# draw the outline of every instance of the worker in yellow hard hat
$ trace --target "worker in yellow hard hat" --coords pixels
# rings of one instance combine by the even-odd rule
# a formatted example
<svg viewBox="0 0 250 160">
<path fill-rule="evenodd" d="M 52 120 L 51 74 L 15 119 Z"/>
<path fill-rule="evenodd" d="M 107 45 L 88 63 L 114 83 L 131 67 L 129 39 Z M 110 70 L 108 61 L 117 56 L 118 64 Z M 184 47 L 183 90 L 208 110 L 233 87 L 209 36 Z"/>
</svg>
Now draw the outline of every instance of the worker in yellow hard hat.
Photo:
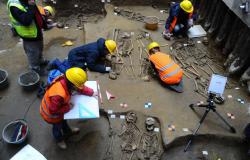
<svg viewBox="0 0 250 160">
<path fill-rule="evenodd" d="M 165 31 L 163 33 L 164 38 L 165 38 L 168 40 L 170 40 L 171 36 L 174 35 L 185 35 L 187 30 L 191 27 L 193 26 L 193 12 L 194 8 L 192 4 L 189 0 L 183 0 L 183 1 L 179 3 L 175 3 L 175 4 L 171 6 L 169 16 L 166 21 L 165 27 Z"/>
<path fill-rule="evenodd" d="M 160 46 L 157 42 L 153 42 L 148 45 L 149 58 L 148 56 L 148 58 L 152 65 L 156 74 L 163 86 L 170 89 L 175 91 L 179 93 L 183 92 L 183 83 L 182 81 L 183 71 L 178 64 L 177 64 L 171 59 L 170 55 L 163 53 L 160 50 Z"/>
<path fill-rule="evenodd" d="M 52 124 L 52 132 L 58 146 L 62 149 L 66 149 L 67 146 L 64 140 L 65 136 L 75 134 L 79 132 L 79 128 L 70 128 L 67 123 L 67 121 L 63 119 L 65 113 L 69 111 L 73 106 L 70 102 L 71 96 L 73 90 L 77 90 L 80 94 L 84 94 L 90 96 L 97 96 L 97 93 L 94 93 L 93 89 L 89 88 L 84 85 L 87 80 L 87 75 L 85 71 L 80 68 L 74 67 L 66 71 L 65 75 L 60 76 L 53 81 L 47 88 L 44 96 L 41 102 L 40 109 L 40 113 L 42 117 L 47 123 Z"/>
<path fill-rule="evenodd" d="M 108 73 L 111 71 L 111 67 L 105 65 L 97 62 L 99 62 L 99 61 L 106 57 L 106 55 L 110 54 L 114 55 L 114 54 L 116 50 L 116 42 L 112 40 L 105 40 L 104 38 L 100 38 L 95 42 L 94 42 L 84 45 L 75 48 L 70 51 L 68 55 L 68 59 L 61 62 L 60 60 L 56 59 L 49 64 L 48 69 L 48 70 L 53 69 L 57 69 L 61 71 L 61 72 L 65 72 L 67 68 L 72 67 L 79 67 L 85 70 L 86 70 L 87 67 L 89 70 L 98 72 L 103 73 Z"/>
<path fill-rule="evenodd" d="M 45 13 L 47 16 L 51 16 L 54 17 L 55 15 L 55 10 L 50 6 L 45 6 L 44 9 Z"/>
</svg>

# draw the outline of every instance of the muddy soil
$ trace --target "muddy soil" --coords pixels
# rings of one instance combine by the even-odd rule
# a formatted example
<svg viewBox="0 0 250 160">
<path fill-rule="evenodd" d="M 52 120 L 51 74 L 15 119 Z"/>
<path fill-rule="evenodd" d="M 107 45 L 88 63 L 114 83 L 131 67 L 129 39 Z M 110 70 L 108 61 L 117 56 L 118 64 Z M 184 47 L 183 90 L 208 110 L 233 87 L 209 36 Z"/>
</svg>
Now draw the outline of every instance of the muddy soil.
<svg viewBox="0 0 250 160">
<path fill-rule="evenodd" d="M 35 137 L 31 133 L 27 142 L 25 143 L 31 144 L 32 139 L 38 139 L 35 141 L 40 141 L 40 143 L 43 143 L 43 149 L 39 151 L 41 151 L 46 158 L 56 160 L 71 160 L 69 159 L 81 160 L 83 155 L 85 160 L 86 159 L 101 160 L 103 156 L 104 151 L 103 150 L 107 143 L 109 123 L 105 117 L 101 117 L 101 118 L 96 120 L 74 121 L 73 124 L 71 123 L 72 126 L 76 126 L 81 128 L 81 132 L 77 135 L 71 137 L 66 140 L 69 149 L 66 152 L 62 150 L 58 149 L 58 148 L 52 138 L 51 127 L 50 125 L 47 125 L 47 133 L 48 131 L 46 143 L 42 142 L 44 141 L 43 134 L 39 136 L 40 140 Z M 2 143 L 0 144 L 1 152 L 0 150 L 1 159 L 8 159 L 12 156 L 19 150 L 20 150 L 22 146 L 9 145 Z M 39 145 L 34 145 L 38 148 L 39 148 Z"/>
<path fill-rule="evenodd" d="M 142 6 L 149 5 L 160 7 L 166 5 L 168 5 L 170 1 L 171 0 L 135 0 L 137 1 L 133 0 L 111 0 L 111 3 L 118 6 L 126 5 L 129 6 L 136 5 L 140 6 L 138 5 Z"/>
<path fill-rule="evenodd" d="M 58 1 L 55 3 L 54 3 L 51 1 L 46 3 L 46 5 L 50 5 L 54 7 L 56 11 L 56 14 L 55 21 L 63 23 L 64 25 L 71 26 L 77 18 L 78 24 L 78 26 L 85 22 L 95 22 L 102 18 L 106 15 L 106 12 L 104 8 L 104 3 L 101 2 L 101 0 L 99 1 L 85 1 L 77 0 L 73 0 L 71 1 Z"/>
<path fill-rule="evenodd" d="M 131 160 L 136 160 L 139 156 L 142 160 L 148 148 L 143 147 L 144 139 L 140 137 L 146 134 L 146 133 L 151 134 L 145 130 L 145 120 L 148 116 L 138 112 L 136 112 L 137 120 L 135 124 L 138 129 L 140 133 L 138 137 L 133 137 L 139 143 L 136 143 L 137 148 L 135 148 L 133 152 L 129 152 L 124 153 L 121 149 L 122 144 L 123 145 L 127 143 L 123 139 L 123 130 L 122 126 L 125 122 L 125 119 L 119 117 L 122 115 L 126 116 L 128 112 L 118 113 L 112 113 L 112 116 L 117 116 L 111 118 L 111 115 L 106 112 L 101 112 L 101 117 L 98 119 L 86 120 L 82 121 L 78 120 L 74 121 L 70 121 L 71 126 L 76 126 L 81 128 L 81 132 L 77 135 L 67 138 L 66 142 L 69 149 L 65 153 L 65 151 L 59 149 L 54 145 L 56 145 L 51 136 L 51 127 L 49 126 L 46 136 L 49 136 L 46 143 L 42 143 L 44 145 L 40 151 L 47 159 L 60 160 L 71 160 L 69 159 L 81 160 L 84 155 L 84 159 L 95 160 L 103 160 L 120 159 L 124 156 L 132 156 Z M 0 148 L 2 148 L 0 151 L 1 159 L 8 159 L 25 145 L 8 145 L 0 142 Z M 156 122 L 155 126 L 160 130 L 152 134 L 157 136 L 157 140 L 158 140 L 156 148 L 158 157 L 159 158 L 163 152 L 163 146 L 160 129 L 160 121 L 156 118 Z M 29 135 L 29 140 L 25 143 L 29 144 L 34 137 L 34 135 Z M 42 139 L 38 140 L 36 141 L 42 141 Z M 130 134 L 124 134 L 125 136 Z M 46 135 L 40 135 L 41 137 Z"/>
<path fill-rule="evenodd" d="M 145 123 L 146 118 L 153 116 L 146 115 L 136 111 L 129 111 L 127 112 L 120 112 L 109 114 L 110 126 L 111 127 L 108 147 L 106 149 L 104 159 L 111 160 L 110 156 L 111 157 L 116 160 L 117 159 L 125 160 L 132 159 L 130 160 L 145 159 L 155 157 L 155 160 L 160 159 L 160 157 L 163 152 L 163 145 L 161 129 L 161 125 L 159 119 L 155 117 L 153 117 L 155 120 L 154 129 L 151 131 L 147 131 Z M 136 118 L 135 123 L 128 123 L 127 121 L 128 115 L 130 115 L 134 113 Z M 126 115 L 126 119 L 121 118 Z M 114 114 L 116 118 L 113 118 Z M 113 146 L 109 145 L 113 144 Z"/>
<path fill-rule="evenodd" d="M 73 0 L 71 1 L 66 1 L 62 3 L 61 1 L 56 1 L 58 2 L 52 1 L 46 2 L 46 5 L 50 5 L 54 7 L 56 10 L 56 14 L 55 21 L 63 23 L 65 25 L 70 26 L 76 22 L 72 20 L 77 18 L 77 26 L 82 26 L 83 23 L 88 22 L 96 22 L 99 20 L 103 19 L 104 17 L 107 13 L 104 6 L 106 4 L 101 1 L 89 1 Z M 152 0 L 136 0 L 138 1 L 130 0 L 126 1 L 122 0 L 116 0 L 112 1 L 110 0 L 106 0 L 104 1 L 112 4 L 116 6 L 133 6 L 131 5 L 151 6 L 155 8 L 162 9 L 167 9 L 169 5 L 169 1 L 157 0 L 156 1 Z"/>
<path fill-rule="evenodd" d="M 14 37 L 12 36 L 11 27 L 9 22 L 9 18 L 6 12 L 5 5 L 5 1 L 4 3 L 0 1 L 0 33 L 1 37 L 0 35 L 0 54 L 2 54 L 7 50 L 12 48 L 15 47 L 15 46 L 19 40 L 19 38 L 18 37 Z"/>
<path fill-rule="evenodd" d="M 181 94 L 176 93 L 166 89 L 159 85 L 158 81 L 153 79 L 149 82 L 145 83 L 140 79 L 139 54 L 138 45 L 136 40 L 138 33 L 143 32 L 144 28 L 144 24 L 140 22 L 129 20 L 120 16 L 113 15 L 113 7 L 108 5 L 109 12 L 104 19 L 95 23 L 86 23 L 86 42 L 92 42 L 101 37 L 107 37 L 112 38 L 112 33 L 114 28 L 119 28 L 123 31 L 134 34 L 132 39 L 135 43 L 132 58 L 137 76 L 135 78 L 131 70 L 129 57 L 125 57 L 125 64 L 129 68 L 127 73 L 125 67 L 116 81 L 111 82 L 107 75 L 91 72 L 89 72 L 89 80 L 99 80 L 105 104 L 101 105 L 105 110 L 112 109 L 117 112 L 133 109 L 147 114 L 156 116 L 160 118 L 164 124 L 164 135 L 167 139 L 166 143 L 172 142 L 173 138 L 188 134 L 182 131 L 182 128 L 194 128 L 199 119 L 199 115 L 204 114 L 202 109 L 197 117 L 187 106 L 191 103 L 204 99 L 193 91 L 193 85 L 192 81 L 184 77 L 185 87 L 185 92 Z M 32 131 L 30 135 L 28 143 L 34 147 L 49 159 L 83 159 L 102 159 L 105 155 L 107 146 L 110 144 L 108 133 L 109 124 L 103 117 L 98 120 L 78 121 L 73 121 L 72 126 L 79 126 L 82 130 L 81 134 L 67 141 L 69 148 L 67 151 L 60 151 L 56 146 L 51 136 L 51 126 L 44 122 L 39 114 L 39 108 L 40 102 L 38 99 L 31 108 L 28 118 L 30 127 Z M 21 46 L 13 48 L 11 52 L 1 57 L 0 65 L 7 68 L 10 75 L 11 85 L 7 92 L 0 92 L 0 96 L 4 97 L 0 100 L 0 128 L 4 128 L 4 123 L 21 117 L 28 104 L 32 100 L 36 93 L 30 94 L 22 93 L 17 83 L 18 72 L 28 68 L 25 55 Z M 71 27 L 68 29 L 53 29 L 45 33 L 45 57 L 51 59 L 58 57 L 62 59 L 66 57 L 70 49 L 83 44 L 85 41 L 78 37 L 85 36 L 77 27 Z M 234 99 L 227 99 L 224 106 L 218 108 L 225 116 L 229 111 L 235 114 L 237 120 L 229 120 L 237 129 L 238 133 L 241 133 L 243 126 L 247 121 L 248 116 L 246 107 L 240 104 Z M 223 125 L 211 113 L 206 121 L 205 125 L 201 129 L 199 133 L 229 134 Z M 167 15 L 147 6 L 140 7 L 136 6 L 129 6 L 125 9 L 132 9 L 146 16 L 154 15 L 162 19 L 166 19 Z M 9 146 L 5 144 L 0 144 L 0 157 L 4 159 L 8 159 L 22 147 L 20 146 Z M 169 47 L 171 42 L 165 41 L 161 36 L 163 26 L 159 26 L 158 31 L 150 32 L 153 40 L 157 41 L 166 47 L 162 47 L 163 52 L 169 53 Z M 68 23 L 76 24 L 80 21 L 76 19 L 73 5 L 70 12 L 74 15 L 62 17 Z M 247 99 L 242 90 L 226 90 L 226 94 L 230 94 L 235 97 L 242 96 L 247 102 Z M 111 102 L 105 98 L 105 89 L 111 91 L 117 98 Z M 117 118 L 111 120 L 112 126 L 119 126 L 116 133 L 120 133 L 120 125 L 122 121 Z M 65 40 L 72 40 L 76 45 L 69 47 L 60 47 Z M 169 124 L 176 124 L 176 132 L 170 132 L 166 128 Z M 177 159 L 174 151 L 169 148 L 166 153 L 171 156 Z M 145 102 L 152 102 L 153 107 L 149 109 L 144 108 Z M 129 103 L 127 109 L 119 107 L 121 102 Z M 117 154 L 114 159 L 120 159 L 120 152 L 113 151 Z M 3 37 L 7 37 L 8 32 L 7 28 L 5 28 Z M 142 41 L 146 44 L 151 41 L 143 37 Z M 217 150 L 222 148 L 217 146 L 211 146 Z M 2 10 L 1 6 L 0 13 L 6 12 L 6 9 Z M 116 149 L 121 149 L 118 142 Z M 97 15 L 92 17 L 99 19 Z M 8 43 L 0 43 L 6 45 Z M 173 159 L 169 156 L 168 159 Z"/>
<path fill-rule="evenodd" d="M 249 158 L 246 153 L 247 153 L 247 146 L 243 139 L 230 137 L 225 137 L 217 135 L 198 135 L 194 140 L 192 144 L 187 152 L 184 152 L 184 149 L 188 141 L 187 137 L 183 137 L 176 139 L 173 143 L 169 144 L 166 150 L 160 159 L 165 160 L 199 160 L 197 159 L 204 160 L 218 160 L 219 158 L 222 160 L 249 160 Z M 203 151 L 206 151 L 208 153 L 207 155 L 203 154 Z"/>
</svg>

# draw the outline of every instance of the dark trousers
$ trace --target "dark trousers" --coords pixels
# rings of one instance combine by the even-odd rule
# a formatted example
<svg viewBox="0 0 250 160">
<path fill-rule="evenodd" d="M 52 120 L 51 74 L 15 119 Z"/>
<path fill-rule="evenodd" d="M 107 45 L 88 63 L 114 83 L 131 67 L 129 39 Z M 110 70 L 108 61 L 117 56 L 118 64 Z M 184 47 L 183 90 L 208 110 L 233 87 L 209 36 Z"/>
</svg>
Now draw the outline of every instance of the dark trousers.
<svg viewBox="0 0 250 160">
<path fill-rule="evenodd" d="M 44 60 L 43 55 L 43 40 L 37 41 L 29 41 L 23 40 L 23 47 L 28 58 L 29 65 L 31 69 L 40 70 L 40 63 Z"/>
<path fill-rule="evenodd" d="M 182 36 L 186 36 L 186 34 L 187 32 L 190 27 L 186 25 L 180 24 L 176 24 L 175 29 L 174 27 L 173 33 L 175 36 L 182 35 Z"/>
<path fill-rule="evenodd" d="M 57 142 L 60 141 L 64 140 L 64 136 L 67 135 L 68 135 L 72 132 L 66 120 L 64 120 L 58 123 L 52 124 L 53 125 L 52 130 L 53 135 L 55 139 Z"/>
<path fill-rule="evenodd" d="M 56 67 L 56 70 L 57 68 L 60 72 L 65 73 L 67 69 L 71 68 L 71 66 L 66 58 L 65 60 L 61 61 L 57 58 L 55 59 L 51 62 L 52 65 Z"/>
<path fill-rule="evenodd" d="M 162 86 L 171 90 L 175 91 L 179 93 L 182 93 L 183 91 L 183 81 L 181 78 L 181 81 L 177 84 L 172 84 L 172 85 L 164 83 L 164 82 L 160 80 L 162 79 L 159 79 L 161 83 Z"/>
<path fill-rule="evenodd" d="M 81 65 L 74 65 L 73 63 L 73 65 L 67 60 L 69 59 L 66 59 L 62 61 L 60 61 L 60 60 L 56 58 L 57 59 L 54 59 L 51 63 L 52 65 L 56 67 L 56 70 L 57 68 L 60 72 L 65 73 L 67 69 L 71 68 L 72 67 L 77 67 L 81 68 L 86 71 L 86 67 L 87 68 L 84 64 L 84 63 L 83 61 Z M 77 63 L 76 61 L 75 64 Z"/>
</svg>

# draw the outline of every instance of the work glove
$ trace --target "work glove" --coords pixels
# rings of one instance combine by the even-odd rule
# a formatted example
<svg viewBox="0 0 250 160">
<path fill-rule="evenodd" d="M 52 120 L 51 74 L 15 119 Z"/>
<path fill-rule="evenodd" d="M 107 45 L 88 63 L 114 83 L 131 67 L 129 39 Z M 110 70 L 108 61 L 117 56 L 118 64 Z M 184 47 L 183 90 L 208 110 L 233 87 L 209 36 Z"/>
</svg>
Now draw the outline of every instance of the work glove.
<svg viewBox="0 0 250 160">
<path fill-rule="evenodd" d="M 108 72 L 112 71 L 111 70 L 111 67 L 105 67 L 105 71 Z"/>
<path fill-rule="evenodd" d="M 171 35 L 173 35 L 168 31 L 170 30 L 166 30 L 162 33 L 163 35 L 163 36 L 165 39 L 170 40 L 171 39 Z"/>
<path fill-rule="evenodd" d="M 193 19 L 189 19 L 188 21 L 188 25 L 189 27 L 193 27 Z"/>
</svg>

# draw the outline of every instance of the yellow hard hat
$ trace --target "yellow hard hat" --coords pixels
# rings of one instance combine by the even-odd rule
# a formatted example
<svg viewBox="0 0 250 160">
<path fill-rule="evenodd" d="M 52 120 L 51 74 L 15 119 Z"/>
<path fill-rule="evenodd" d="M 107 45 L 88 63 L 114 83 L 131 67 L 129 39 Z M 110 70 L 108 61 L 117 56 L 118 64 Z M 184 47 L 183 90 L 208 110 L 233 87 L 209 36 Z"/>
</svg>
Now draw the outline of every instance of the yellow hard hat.
<svg viewBox="0 0 250 160">
<path fill-rule="evenodd" d="M 106 40 L 105 43 L 105 45 L 108 50 L 110 54 L 113 54 L 116 48 L 116 42 L 112 40 Z"/>
<path fill-rule="evenodd" d="M 153 42 L 149 44 L 148 47 L 148 51 L 149 51 L 154 48 L 156 47 L 160 47 L 160 46 L 157 42 Z"/>
<path fill-rule="evenodd" d="M 55 16 L 55 12 L 53 8 L 50 6 L 45 6 L 44 9 L 48 10 L 49 13 L 53 16 Z"/>
<path fill-rule="evenodd" d="M 67 70 L 66 71 L 66 78 L 73 84 L 77 87 L 79 88 L 84 85 L 84 84 L 87 80 L 87 76 L 86 72 L 82 69 L 77 67 L 73 67 Z"/>
<path fill-rule="evenodd" d="M 180 4 L 180 6 L 185 12 L 189 13 L 193 12 L 193 7 L 192 3 L 188 0 L 183 0 Z"/>
</svg>

